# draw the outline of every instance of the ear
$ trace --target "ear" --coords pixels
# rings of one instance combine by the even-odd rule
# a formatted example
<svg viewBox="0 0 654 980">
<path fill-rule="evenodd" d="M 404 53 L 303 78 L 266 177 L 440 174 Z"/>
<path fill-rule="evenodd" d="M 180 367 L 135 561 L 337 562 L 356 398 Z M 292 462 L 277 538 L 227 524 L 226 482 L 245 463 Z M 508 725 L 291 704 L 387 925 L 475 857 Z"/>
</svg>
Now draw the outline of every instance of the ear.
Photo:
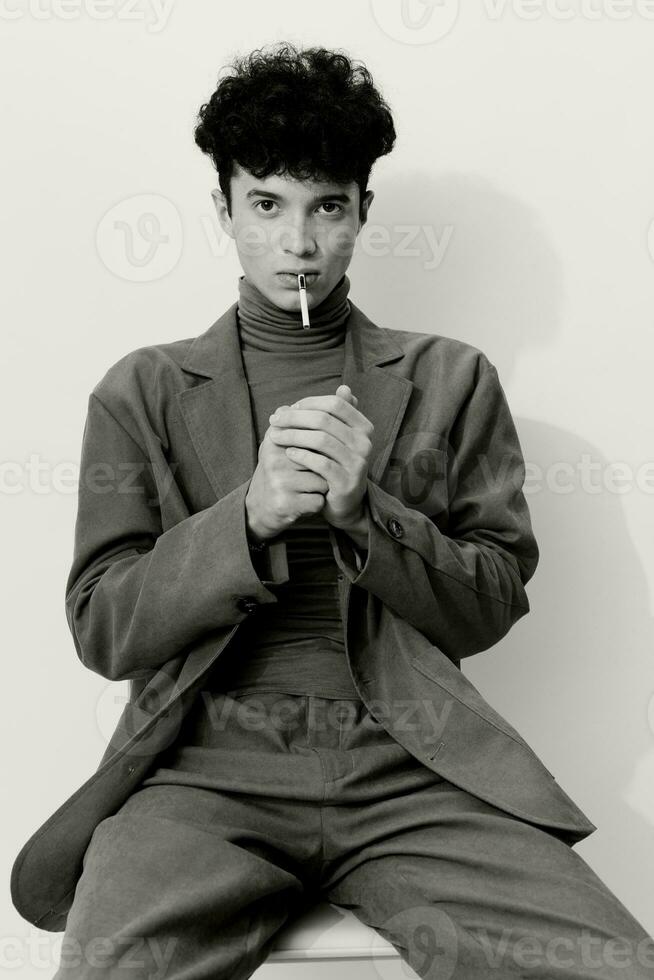
<svg viewBox="0 0 654 980">
<path fill-rule="evenodd" d="M 359 229 L 367 222 L 368 210 L 374 198 L 374 193 L 372 190 L 368 190 L 361 201 L 359 225 Z"/>
<path fill-rule="evenodd" d="M 214 188 L 211 192 L 220 225 L 222 229 L 229 237 L 234 238 L 235 236 L 232 225 L 232 220 L 228 212 L 227 203 L 224 193 L 218 188 Z"/>
</svg>

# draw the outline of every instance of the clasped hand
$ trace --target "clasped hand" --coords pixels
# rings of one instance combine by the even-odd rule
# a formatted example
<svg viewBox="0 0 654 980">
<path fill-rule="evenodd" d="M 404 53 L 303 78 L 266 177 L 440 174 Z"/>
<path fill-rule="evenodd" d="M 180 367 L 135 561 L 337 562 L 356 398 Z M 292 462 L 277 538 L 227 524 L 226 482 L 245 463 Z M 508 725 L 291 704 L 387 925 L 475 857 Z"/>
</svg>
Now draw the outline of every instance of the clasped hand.
<svg viewBox="0 0 654 980">
<path fill-rule="evenodd" d="M 280 406 L 270 418 L 269 436 L 276 445 L 284 447 L 287 455 L 300 469 L 309 469 L 323 477 L 329 486 L 321 514 L 332 526 L 344 528 L 356 523 L 365 513 L 363 500 L 367 487 L 366 483 L 374 426 L 355 406 L 356 398 L 347 386 L 341 384 L 334 395 L 304 397 L 292 406 Z"/>
</svg>

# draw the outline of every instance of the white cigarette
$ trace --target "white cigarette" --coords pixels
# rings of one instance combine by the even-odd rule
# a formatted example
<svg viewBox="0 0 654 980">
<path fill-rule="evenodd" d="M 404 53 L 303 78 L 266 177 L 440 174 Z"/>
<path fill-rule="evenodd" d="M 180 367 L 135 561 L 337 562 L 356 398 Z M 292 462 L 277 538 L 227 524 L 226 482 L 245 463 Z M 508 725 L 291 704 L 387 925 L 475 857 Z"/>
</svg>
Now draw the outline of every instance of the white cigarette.
<svg viewBox="0 0 654 980">
<path fill-rule="evenodd" d="M 302 325 L 304 329 L 309 329 L 310 325 L 306 291 L 306 282 L 304 274 L 298 274 L 298 286 L 300 297 L 300 301 L 302 317 Z"/>
</svg>

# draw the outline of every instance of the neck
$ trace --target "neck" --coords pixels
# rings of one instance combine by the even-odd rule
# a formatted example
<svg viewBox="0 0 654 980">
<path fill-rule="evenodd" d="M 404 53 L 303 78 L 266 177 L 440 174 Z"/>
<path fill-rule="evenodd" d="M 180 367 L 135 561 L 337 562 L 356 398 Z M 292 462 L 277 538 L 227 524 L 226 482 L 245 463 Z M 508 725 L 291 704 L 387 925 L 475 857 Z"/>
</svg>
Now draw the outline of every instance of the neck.
<svg viewBox="0 0 654 980">
<path fill-rule="evenodd" d="M 350 286 L 350 280 L 345 273 L 330 293 L 316 306 L 309 311 L 310 329 L 303 329 L 301 311 L 288 311 L 276 306 L 244 275 L 239 277 L 238 285 L 239 291 L 237 315 L 241 345 L 243 350 L 283 350 L 289 352 L 311 349 L 318 350 L 336 347 L 344 343 L 345 330 L 350 313 L 350 305 L 347 298 Z"/>
</svg>

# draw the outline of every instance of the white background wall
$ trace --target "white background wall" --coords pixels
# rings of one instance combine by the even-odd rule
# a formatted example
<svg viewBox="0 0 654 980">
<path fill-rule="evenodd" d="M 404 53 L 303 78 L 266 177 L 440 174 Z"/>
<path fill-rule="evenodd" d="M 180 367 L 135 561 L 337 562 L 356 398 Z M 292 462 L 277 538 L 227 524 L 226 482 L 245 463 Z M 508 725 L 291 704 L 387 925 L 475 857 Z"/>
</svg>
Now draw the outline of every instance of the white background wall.
<svg viewBox="0 0 654 980">
<path fill-rule="evenodd" d="M 600 828 L 576 849 L 651 933 L 654 929 L 654 719 L 652 638 L 654 447 L 651 386 L 654 273 L 654 129 L 652 122 L 654 3 L 645 0 L 471 1 L 459 11 L 454 0 L 428 7 L 410 0 L 404 22 L 400 0 L 314 5 L 292 0 L 223 5 L 212 2 L 108 4 L 109 18 L 100 20 L 89 0 L 4 0 L 0 5 L 3 165 L 2 246 L 3 628 L 6 659 L 2 732 L 4 756 L 2 963 L 0 969 L 17 978 L 52 976 L 60 934 L 39 933 L 15 913 L 7 890 L 11 865 L 22 843 L 96 768 L 127 688 L 86 671 L 78 661 L 64 615 L 64 585 L 72 556 L 76 475 L 88 393 L 114 360 L 136 347 L 200 334 L 236 299 L 239 267 L 232 243 L 222 240 L 210 197 L 216 174 L 191 137 L 195 114 L 232 56 L 280 39 L 338 47 L 366 63 L 393 110 L 399 139 L 393 153 L 378 163 L 369 185 L 376 192 L 367 227 L 387 230 L 388 245 L 372 248 L 361 235 L 350 271 L 352 299 L 379 325 L 446 334 L 480 346 L 498 367 L 529 465 L 528 496 L 542 561 L 528 589 L 532 609 L 494 649 L 464 663 L 465 673 L 538 752 L 559 781 Z M 119 217 L 132 224 L 144 206 L 140 195 L 150 195 L 167 239 L 148 260 L 148 243 L 135 235 L 133 260 L 114 250 L 107 228 Z"/>
</svg>

